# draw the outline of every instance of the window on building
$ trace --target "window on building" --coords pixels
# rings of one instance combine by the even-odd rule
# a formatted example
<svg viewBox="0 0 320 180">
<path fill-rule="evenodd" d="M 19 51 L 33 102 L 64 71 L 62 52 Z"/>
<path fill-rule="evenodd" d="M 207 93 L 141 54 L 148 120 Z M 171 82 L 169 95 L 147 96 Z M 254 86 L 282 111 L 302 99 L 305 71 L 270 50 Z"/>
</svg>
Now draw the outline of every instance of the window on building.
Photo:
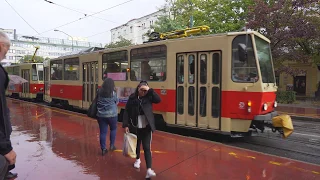
<svg viewBox="0 0 320 180">
<path fill-rule="evenodd" d="M 128 64 L 128 55 L 127 51 L 120 51 L 116 52 L 104 53 L 102 57 L 103 68 L 102 70 L 103 74 L 103 78 L 107 77 L 112 79 L 115 81 L 124 81 L 128 79 L 127 76 L 128 76 L 127 72 Z"/>
<path fill-rule="evenodd" d="M 280 81 L 280 73 L 276 71 L 275 74 L 276 81 L 276 85 L 278 85 L 279 87 Z"/>
<path fill-rule="evenodd" d="M 132 81 L 138 81 L 142 80 L 153 81 L 165 81 L 166 79 L 166 65 L 167 53 L 167 49 L 165 45 L 158 45 L 160 46 L 155 46 L 133 49 L 131 51 L 131 59 L 130 76 Z"/>
<path fill-rule="evenodd" d="M 50 62 L 51 70 L 51 80 L 62 80 L 63 68 L 62 60 L 55 60 Z"/>
<path fill-rule="evenodd" d="M 258 74 L 256 60 L 254 54 L 252 43 L 252 39 L 250 35 L 240 35 L 236 37 L 235 37 L 232 43 L 232 80 L 235 82 L 254 82 L 258 81 Z M 239 43 L 244 44 L 247 46 L 247 61 L 243 62 L 242 63 L 239 59 L 239 55 L 238 48 Z"/>
<path fill-rule="evenodd" d="M 79 58 L 77 57 L 75 58 L 65 59 L 64 62 L 64 80 L 79 80 Z"/>
<path fill-rule="evenodd" d="M 133 31 L 133 27 L 131 25 L 130 29 L 130 33 L 134 32 Z"/>
</svg>

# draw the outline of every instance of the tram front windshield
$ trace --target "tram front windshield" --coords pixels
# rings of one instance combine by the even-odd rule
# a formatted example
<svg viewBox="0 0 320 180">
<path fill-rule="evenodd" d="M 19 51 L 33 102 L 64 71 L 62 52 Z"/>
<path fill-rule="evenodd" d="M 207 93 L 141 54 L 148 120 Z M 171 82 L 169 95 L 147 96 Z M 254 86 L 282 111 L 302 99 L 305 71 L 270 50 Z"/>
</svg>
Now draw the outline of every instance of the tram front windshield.
<svg viewBox="0 0 320 180">
<path fill-rule="evenodd" d="M 257 56 L 260 67 L 262 82 L 265 83 L 275 83 L 274 68 L 273 70 L 272 62 L 270 46 L 270 44 L 266 41 L 257 36 L 255 36 L 255 41 L 257 53 Z"/>
<path fill-rule="evenodd" d="M 43 65 L 37 65 L 38 75 L 39 78 L 38 79 L 39 81 L 43 81 L 44 79 L 43 75 L 44 77 L 43 70 Z"/>
</svg>

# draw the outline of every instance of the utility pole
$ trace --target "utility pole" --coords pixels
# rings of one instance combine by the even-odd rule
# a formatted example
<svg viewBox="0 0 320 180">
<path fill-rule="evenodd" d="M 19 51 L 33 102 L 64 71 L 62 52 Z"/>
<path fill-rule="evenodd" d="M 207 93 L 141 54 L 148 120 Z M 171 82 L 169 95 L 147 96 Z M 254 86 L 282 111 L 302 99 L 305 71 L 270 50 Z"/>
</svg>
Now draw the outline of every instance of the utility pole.
<svg viewBox="0 0 320 180">
<path fill-rule="evenodd" d="M 193 26 L 193 5 L 191 0 L 188 0 L 190 4 L 191 8 L 190 22 L 190 28 L 194 27 Z"/>
</svg>

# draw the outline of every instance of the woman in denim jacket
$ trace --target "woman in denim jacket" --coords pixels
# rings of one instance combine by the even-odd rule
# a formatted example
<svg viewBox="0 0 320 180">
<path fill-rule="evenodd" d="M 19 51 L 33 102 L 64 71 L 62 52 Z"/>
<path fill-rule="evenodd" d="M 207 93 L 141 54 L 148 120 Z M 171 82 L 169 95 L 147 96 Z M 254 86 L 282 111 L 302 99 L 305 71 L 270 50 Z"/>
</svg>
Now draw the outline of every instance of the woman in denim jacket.
<svg viewBox="0 0 320 180">
<path fill-rule="evenodd" d="M 106 154 L 108 152 L 106 148 L 106 137 L 108 129 L 108 124 L 110 127 L 110 149 L 108 150 L 112 151 L 116 150 L 116 148 L 114 144 L 115 142 L 117 126 L 118 116 L 117 105 L 119 102 L 119 100 L 115 91 L 115 85 L 113 80 L 109 78 L 106 78 L 98 92 L 97 107 L 97 114 L 100 132 L 100 144 L 102 152 L 102 156 Z"/>
</svg>

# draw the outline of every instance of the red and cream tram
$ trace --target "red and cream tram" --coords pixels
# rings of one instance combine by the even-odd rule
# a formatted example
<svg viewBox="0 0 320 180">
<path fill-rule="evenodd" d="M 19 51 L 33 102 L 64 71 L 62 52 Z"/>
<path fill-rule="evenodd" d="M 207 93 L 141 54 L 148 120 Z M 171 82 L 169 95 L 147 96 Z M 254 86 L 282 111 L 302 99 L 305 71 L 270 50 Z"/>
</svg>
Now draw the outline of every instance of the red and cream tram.
<svg viewBox="0 0 320 180">
<path fill-rule="evenodd" d="M 44 83 L 43 80 L 44 77 L 43 72 L 43 64 L 41 63 L 25 63 L 21 64 L 13 65 L 9 66 L 5 67 L 5 68 L 9 75 L 16 75 L 21 77 L 28 81 L 29 82 L 21 84 L 9 85 L 9 86 L 6 92 L 6 95 L 19 98 L 30 99 L 35 99 L 42 100 L 43 98 Z"/>
<path fill-rule="evenodd" d="M 154 112 L 158 121 L 162 120 L 169 126 L 206 130 L 229 134 L 235 137 L 249 135 L 259 129 L 263 131 L 265 126 L 272 127 L 272 118 L 278 115 L 274 109 L 277 105 L 276 96 L 277 87 L 274 72 L 270 48 L 270 41 L 265 37 L 257 32 L 237 32 L 163 40 L 113 49 L 106 49 L 93 52 L 71 55 L 49 60 L 44 63 L 45 75 L 45 90 L 44 101 L 51 103 L 60 103 L 64 105 L 84 109 L 88 109 L 96 94 L 96 89 L 102 84 L 104 75 L 114 79 L 120 101 L 118 109 L 121 117 L 127 98 L 135 89 L 140 80 L 147 80 L 149 84 L 162 97 L 162 103 L 154 105 Z"/>
</svg>

